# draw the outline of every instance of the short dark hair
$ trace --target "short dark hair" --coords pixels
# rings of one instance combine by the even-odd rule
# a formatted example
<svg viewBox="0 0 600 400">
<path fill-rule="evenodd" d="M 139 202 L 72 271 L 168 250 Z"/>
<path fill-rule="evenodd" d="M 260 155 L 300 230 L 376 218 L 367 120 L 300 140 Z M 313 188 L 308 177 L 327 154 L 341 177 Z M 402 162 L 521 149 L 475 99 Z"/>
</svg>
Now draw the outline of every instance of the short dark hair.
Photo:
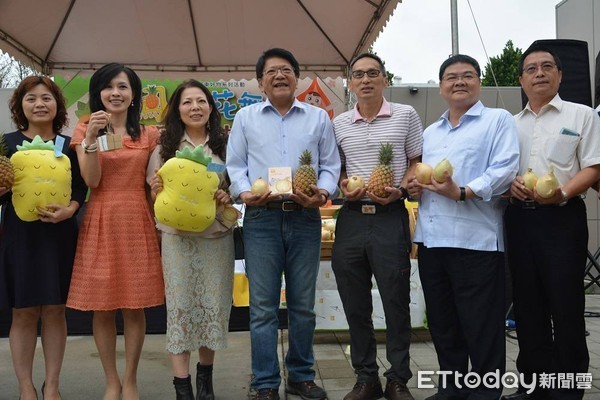
<svg viewBox="0 0 600 400">
<path fill-rule="evenodd" d="M 464 63 L 472 65 L 476 71 L 478 78 L 481 74 L 481 70 L 478 62 L 472 57 L 467 55 L 461 54 L 457 54 L 451 56 L 442 63 L 439 70 L 439 79 L 441 83 L 445 70 L 450 66 L 457 63 Z"/>
<path fill-rule="evenodd" d="M 89 104 L 91 113 L 101 110 L 105 110 L 101 97 L 101 91 L 108 86 L 112 79 L 122 72 L 125 72 L 131 86 L 133 97 L 132 102 L 127 112 L 126 128 L 128 133 L 134 141 L 140 137 L 141 133 L 140 121 L 142 98 L 141 81 L 137 74 L 130 68 L 120 63 L 110 63 L 103 66 L 92 75 L 89 85 Z"/>
<path fill-rule="evenodd" d="M 350 69 L 351 71 L 353 67 L 356 62 L 363 58 L 370 58 L 376 61 L 379 65 L 379 67 L 384 77 L 386 76 L 386 70 L 384 64 L 382 60 L 378 55 L 368 52 L 365 52 L 358 55 L 351 60 L 350 65 Z"/>
<path fill-rule="evenodd" d="M 553 50 L 548 47 L 541 44 L 533 43 L 521 56 L 518 65 L 519 77 L 522 76 L 524 64 L 526 57 L 531 54 L 537 52 L 545 52 L 550 54 L 553 58 L 558 70 L 562 72 L 562 64 L 559 57 Z"/>
<path fill-rule="evenodd" d="M 299 78 L 300 73 L 300 69 L 299 64 L 295 57 L 290 51 L 280 48 L 270 48 L 272 49 L 265 50 L 258 60 L 256 64 L 256 75 L 258 80 L 262 79 L 264 69 L 266 62 L 269 58 L 277 57 L 282 58 L 288 61 L 294 71 L 296 78 Z"/>
<path fill-rule="evenodd" d="M 57 104 L 56 116 L 53 118 L 52 126 L 54 133 L 60 133 L 64 127 L 68 124 L 68 120 L 65 102 L 65 99 L 59 87 L 49 77 L 36 75 L 29 76 L 22 80 L 14 92 L 9 102 L 9 106 L 11 113 L 11 119 L 19 130 L 27 130 L 29 126 L 29 122 L 26 117 L 23 110 L 22 103 L 24 96 L 35 87 L 41 84 L 47 87 L 53 96 Z"/>
<path fill-rule="evenodd" d="M 159 143 L 161 146 L 160 154 L 164 162 L 173 157 L 174 157 L 179 147 L 181 139 L 184 135 L 186 127 L 181 119 L 181 115 L 179 111 L 179 105 L 181 101 L 181 97 L 184 90 L 190 88 L 199 88 L 205 95 L 209 104 L 212 109 L 208 119 L 207 125 L 208 145 L 212 152 L 225 161 L 226 139 L 221 128 L 221 116 L 212 94 L 205 85 L 195 79 L 191 79 L 183 82 L 176 88 L 169 100 L 167 109 L 164 118 L 164 128 L 161 132 Z"/>
</svg>

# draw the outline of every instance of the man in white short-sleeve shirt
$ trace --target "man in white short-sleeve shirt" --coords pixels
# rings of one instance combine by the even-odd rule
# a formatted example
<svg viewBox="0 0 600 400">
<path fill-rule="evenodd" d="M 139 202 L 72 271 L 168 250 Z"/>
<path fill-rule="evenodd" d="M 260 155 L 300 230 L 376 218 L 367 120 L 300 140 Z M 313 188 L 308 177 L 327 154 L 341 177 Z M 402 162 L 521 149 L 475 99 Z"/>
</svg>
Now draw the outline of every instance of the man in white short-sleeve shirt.
<svg viewBox="0 0 600 400">
<path fill-rule="evenodd" d="M 513 280 L 513 301 L 519 345 L 517 367 L 527 380 L 540 383 L 540 374 L 571 374 L 586 373 L 590 363 L 586 344 L 584 313 L 584 274 L 586 263 L 588 239 L 586 208 L 582 196 L 600 178 L 600 122 L 594 110 L 586 106 L 562 100 L 558 94 L 563 72 L 559 58 L 548 48 L 533 45 L 522 55 L 519 67 L 519 80 L 529 102 L 515 118 L 519 132 L 520 154 L 519 175 L 513 180 L 510 191 L 511 201 L 505 215 L 508 260 Z M 530 398 L 521 387 L 517 393 L 503 397 L 508 400 L 542 398 L 567 400 L 583 398 L 583 390 L 554 387 L 547 389 L 537 388 Z M 522 176 L 530 169 L 539 177 L 553 170 L 559 184 L 550 191 L 548 198 L 541 196 L 537 189 L 527 189 Z"/>
</svg>

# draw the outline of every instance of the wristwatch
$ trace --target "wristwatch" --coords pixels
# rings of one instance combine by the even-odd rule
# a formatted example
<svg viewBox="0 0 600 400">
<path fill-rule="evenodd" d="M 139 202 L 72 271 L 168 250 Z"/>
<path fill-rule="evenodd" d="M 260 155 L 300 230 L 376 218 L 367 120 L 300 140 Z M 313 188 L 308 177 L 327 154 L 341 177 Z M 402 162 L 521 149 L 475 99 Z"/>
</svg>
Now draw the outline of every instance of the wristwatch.
<svg viewBox="0 0 600 400">
<path fill-rule="evenodd" d="M 410 199 L 409 198 L 410 196 L 408 190 L 402 186 L 398 187 L 398 188 L 402 194 L 400 198 L 400 200 Z"/>
<path fill-rule="evenodd" d="M 569 199 L 568 195 L 567 194 L 564 190 L 561 189 L 561 193 L 563 198 L 562 197 L 562 201 L 558 204 L 560 207 L 564 206 L 568 203 Z"/>
<path fill-rule="evenodd" d="M 460 203 L 461 203 L 465 201 L 466 199 L 466 191 L 465 187 L 459 187 L 460 193 L 459 200 L 456 201 Z"/>
<path fill-rule="evenodd" d="M 321 192 L 320 195 L 323 199 L 322 207 L 323 206 L 327 203 L 328 198 L 326 194 L 325 196 L 325 194 Z"/>
</svg>

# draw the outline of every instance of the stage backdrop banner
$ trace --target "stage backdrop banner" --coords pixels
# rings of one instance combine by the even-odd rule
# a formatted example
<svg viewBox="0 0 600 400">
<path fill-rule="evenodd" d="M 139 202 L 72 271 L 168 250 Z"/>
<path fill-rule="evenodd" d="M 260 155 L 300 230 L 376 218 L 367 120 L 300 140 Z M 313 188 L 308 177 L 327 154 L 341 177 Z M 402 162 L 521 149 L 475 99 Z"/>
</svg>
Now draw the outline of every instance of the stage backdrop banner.
<svg viewBox="0 0 600 400">
<path fill-rule="evenodd" d="M 211 92 L 222 117 L 222 126 L 226 134 L 230 131 L 236 111 L 246 106 L 263 101 L 264 97 L 260 90 L 257 79 L 243 80 L 205 80 L 201 81 Z M 296 95 L 299 100 L 325 109 L 332 118 L 345 111 L 345 92 L 343 78 L 304 78 L 299 80 Z M 54 80 L 62 90 L 67 102 L 67 107 L 70 123 L 65 133 L 71 135 L 78 122 L 87 122 L 90 113 L 88 92 L 90 76 L 83 76 L 57 75 Z M 174 90 L 183 80 L 142 79 L 142 105 L 141 122 L 145 125 L 160 125 L 169 99 Z"/>
</svg>

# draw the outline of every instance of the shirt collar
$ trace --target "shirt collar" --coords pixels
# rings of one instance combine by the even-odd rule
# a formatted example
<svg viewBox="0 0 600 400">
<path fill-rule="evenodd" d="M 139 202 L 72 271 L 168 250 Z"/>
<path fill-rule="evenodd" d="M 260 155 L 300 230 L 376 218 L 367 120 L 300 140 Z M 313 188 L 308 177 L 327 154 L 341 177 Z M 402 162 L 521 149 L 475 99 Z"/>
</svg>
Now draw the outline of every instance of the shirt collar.
<svg viewBox="0 0 600 400">
<path fill-rule="evenodd" d="M 477 117 L 481 115 L 485 107 L 484 106 L 480 100 L 479 100 L 466 112 L 460 118 L 461 121 L 465 116 Z M 448 121 L 449 111 L 450 110 L 446 110 L 439 119 Z"/>
<path fill-rule="evenodd" d="M 187 132 L 187 131 L 184 130 L 184 133 L 181 139 L 180 138 L 180 143 L 184 143 L 185 142 L 190 144 L 193 148 L 196 146 L 191 139 Z M 206 144 L 207 143 L 209 138 L 207 134 L 206 140 L 202 145 Z"/>
<path fill-rule="evenodd" d="M 390 103 L 383 97 L 383 101 L 379 111 L 375 118 L 376 119 L 379 117 L 391 117 L 392 113 Z M 358 103 L 354 105 L 352 121 L 354 123 L 361 121 L 367 121 L 360 113 L 358 109 Z"/>
<path fill-rule="evenodd" d="M 551 107 L 555 109 L 560 112 L 562 109 L 564 101 L 561 99 L 559 94 L 557 93 L 552 99 L 551 101 L 546 104 L 540 109 L 540 113 L 545 109 Z M 529 102 L 528 102 L 523 110 L 518 114 L 517 113 L 517 117 L 520 117 L 527 113 L 530 113 L 536 115 L 531 108 Z"/>
<path fill-rule="evenodd" d="M 294 98 L 294 101 L 290 109 L 290 111 L 295 108 L 297 108 L 302 110 L 306 110 L 306 108 L 310 106 L 309 105 L 305 103 L 300 101 L 296 98 Z M 276 110 L 276 109 L 272 104 L 268 98 L 267 98 L 261 103 L 260 104 L 260 110 L 261 112 L 268 108 L 270 108 L 274 110 Z"/>
</svg>

